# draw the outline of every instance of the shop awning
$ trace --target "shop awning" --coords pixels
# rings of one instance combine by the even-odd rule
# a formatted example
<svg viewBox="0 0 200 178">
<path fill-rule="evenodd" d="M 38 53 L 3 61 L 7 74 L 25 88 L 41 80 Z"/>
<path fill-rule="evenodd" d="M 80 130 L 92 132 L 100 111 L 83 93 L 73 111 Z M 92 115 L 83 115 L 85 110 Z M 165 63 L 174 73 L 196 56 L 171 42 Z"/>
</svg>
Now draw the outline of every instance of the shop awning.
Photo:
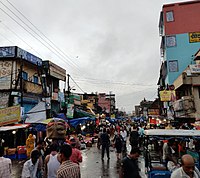
<svg viewBox="0 0 200 178">
<path fill-rule="evenodd" d="M 28 126 L 31 124 L 14 124 L 16 125 L 8 126 L 4 126 L 0 127 L 0 132 L 4 131 L 13 130 L 24 128 L 30 127 Z"/>
</svg>

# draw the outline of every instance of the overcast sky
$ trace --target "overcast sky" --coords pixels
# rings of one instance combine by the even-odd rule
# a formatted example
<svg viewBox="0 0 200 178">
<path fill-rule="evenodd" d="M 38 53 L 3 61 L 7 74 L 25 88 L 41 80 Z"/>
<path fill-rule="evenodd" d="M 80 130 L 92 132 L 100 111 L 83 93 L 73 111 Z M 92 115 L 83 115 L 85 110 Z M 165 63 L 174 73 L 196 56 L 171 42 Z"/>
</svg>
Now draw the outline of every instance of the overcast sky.
<svg viewBox="0 0 200 178">
<path fill-rule="evenodd" d="M 49 60 L 63 67 L 71 76 L 76 83 L 70 80 L 70 86 L 75 88 L 77 92 L 85 92 L 89 93 L 94 92 L 103 93 L 107 93 L 111 92 L 116 95 L 116 106 L 120 109 L 128 112 L 134 110 L 134 105 L 139 105 L 140 101 L 144 98 L 148 100 L 154 100 L 157 96 L 157 84 L 161 62 L 160 57 L 160 40 L 158 29 L 159 17 L 163 4 L 167 4 L 173 2 L 182 2 L 173 0 L 57 0 L 35 0 L 31 1 L 23 0 L 2 0 L 0 4 L 0 46 L 18 46 L 39 57 L 45 60 Z"/>
</svg>

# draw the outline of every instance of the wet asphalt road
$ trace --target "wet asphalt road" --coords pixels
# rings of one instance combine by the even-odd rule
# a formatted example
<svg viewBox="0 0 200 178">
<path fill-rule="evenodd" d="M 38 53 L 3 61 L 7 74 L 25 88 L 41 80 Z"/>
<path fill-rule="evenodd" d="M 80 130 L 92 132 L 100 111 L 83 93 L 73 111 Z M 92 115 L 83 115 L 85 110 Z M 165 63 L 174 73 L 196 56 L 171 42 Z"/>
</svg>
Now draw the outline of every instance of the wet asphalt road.
<svg viewBox="0 0 200 178">
<path fill-rule="evenodd" d="M 81 178 L 118 178 L 119 176 L 119 172 L 120 162 L 118 161 L 117 160 L 114 148 L 111 147 L 110 150 L 110 160 L 108 161 L 106 156 L 105 154 L 104 161 L 101 160 L 101 150 L 98 149 L 94 143 L 92 147 L 88 147 L 84 150 L 80 150 L 82 151 L 83 161 L 80 165 L 81 169 Z M 20 178 L 23 165 L 25 161 L 26 160 L 19 161 L 15 160 L 13 161 L 12 178 Z M 141 162 L 142 159 L 139 160 L 140 164 L 139 165 L 142 170 L 144 171 L 144 166 L 143 162 Z M 143 178 L 147 177 L 143 174 L 142 177 Z M 128 150 L 130 150 L 130 148 L 128 145 Z"/>
</svg>

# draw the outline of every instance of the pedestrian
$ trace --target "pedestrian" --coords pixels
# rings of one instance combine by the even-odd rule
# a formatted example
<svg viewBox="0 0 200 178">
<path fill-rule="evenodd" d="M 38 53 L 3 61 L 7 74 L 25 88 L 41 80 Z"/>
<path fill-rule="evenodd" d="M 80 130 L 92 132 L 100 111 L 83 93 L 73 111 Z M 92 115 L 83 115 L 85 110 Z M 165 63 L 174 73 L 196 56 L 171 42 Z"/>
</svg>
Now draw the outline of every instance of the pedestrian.
<svg viewBox="0 0 200 178">
<path fill-rule="evenodd" d="M 80 172 L 80 168 L 78 164 L 74 163 L 70 160 L 70 157 L 72 153 L 72 149 L 70 145 L 66 144 L 64 145 L 62 145 L 60 151 L 60 156 L 62 163 L 57 172 L 57 178 L 80 178 L 81 176 Z"/>
<path fill-rule="evenodd" d="M 171 178 L 200 178 L 200 173 L 196 166 L 195 168 L 195 163 L 194 159 L 191 155 L 187 154 L 186 154 L 182 156 L 181 161 L 182 166 L 174 171 L 175 172 L 172 172 Z"/>
<path fill-rule="evenodd" d="M 34 150 L 38 150 L 39 154 L 39 158 L 38 169 L 38 176 L 37 174 L 38 178 L 42 178 L 43 172 L 44 160 L 43 162 L 44 158 L 44 150 L 42 141 L 40 141 L 42 140 L 38 141 L 36 147 L 35 146 Z"/>
<path fill-rule="evenodd" d="M 70 156 L 70 160 L 73 162 L 78 164 L 78 166 L 80 162 L 81 164 L 82 160 L 82 155 L 80 150 L 76 148 L 76 141 L 73 137 L 73 139 L 70 139 L 72 150 L 72 155 Z"/>
<path fill-rule="evenodd" d="M 133 129 L 130 134 L 130 139 L 129 137 L 130 145 L 133 147 L 131 148 L 135 147 L 138 147 L 138 143 L 139 135 L 137 129 L 135 125 L 133 125 L 132 129 L 133 127 Z"/>
<path fill-rule="evenodd" d="M 0 146 L 0 178 L 11 178 L 11 172 L 12 164 L 10 159 L 9 158 L 5 158 L 3 157 L 4 153 L 4 147 Z"/>
<path fill-rule="evenodd" d="M 127 151 L 126 145 L 127 137 L 127 133 L 126 128 L 127 127 L 123 126 L 121 132 L 120 130 L 120 135 L 121 135 L 123 139 L 123 143 L 122 150 L 124 155 L 125 155 Z"/>
<path fill-rule="evenodd" d="M 139 175 L 138 160 L 140 154 L 140 150 L 138 148 L 134 147 L 131 150 L 129 155 L 128 155 L 122 160 L 121 165 L 120 176 L 118 177 L 123 178 L 141 178 L 140 173 Z"/>
<path fill-rule="evenodd" d="M 44 163 L 45 169 L 44 174 L 44 178 L 56 178 L 57 176 L 57 172 L 61 163 L 61 160 L 59 155 L 57 151 L 58 151 L 58 145 L 56 144 L 52 144 L 51 146 L 50 144 L 50 149 L 51 153 L 50 154 L 46 156 Z"/>
<path fill-rule="evenodd" d="M 101 156 L 103 161 L 104 159 L 105 150 L 106 150 L 107 156 L 108 161 L 110 158 L 109 154 L 110 140 L 109 136 L 106 130 L 106 128 L 103 128 L 103 133 L 101 135 L 101 139 L 102 151 L 102 155 Z"/>
<path fill-rule="evenodd" d="M 38 176 L 38 170 L 39 158 L 40 154 L 38 150 L 35 149 L 34 151 L 33 149 L 30 155 L 30 159 L 25 162 L 23 166 L 22 173 L 22 178 L 37 178 Z"/>
<path fill-rule="evenodd" d="M 113 141 L 114 145 L 114 146 L 116 150 L 117 160 L 120 160 L 122 156 L 122 152 L 123 142 L 124 141 L 122 136 L 118 131 L 117 136 L 116 134 Z"/>
<path fill-rule="evenodd" d="M 26 144 L 27 156 L 29 159 L 32 150 L 34 149 L 35 143 L 35 136 L 34 138 L 33 134 L 29 134 L 28 139 L 27 137 Z"/>
</svg>

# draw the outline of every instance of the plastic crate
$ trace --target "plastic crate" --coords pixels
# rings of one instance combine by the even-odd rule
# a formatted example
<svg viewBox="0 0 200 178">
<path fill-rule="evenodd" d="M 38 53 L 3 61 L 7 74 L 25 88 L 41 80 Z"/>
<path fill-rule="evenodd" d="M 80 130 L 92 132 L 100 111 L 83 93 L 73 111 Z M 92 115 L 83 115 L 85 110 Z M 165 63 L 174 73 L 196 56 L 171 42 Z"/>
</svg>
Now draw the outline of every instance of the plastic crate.
<svg viewBox="0 0 200 178">
<path fill-rule="evenodd" d="M 18 154 L 18 159 L 27 159 L 27 155 L 25 154 Z"/>
</svg>

